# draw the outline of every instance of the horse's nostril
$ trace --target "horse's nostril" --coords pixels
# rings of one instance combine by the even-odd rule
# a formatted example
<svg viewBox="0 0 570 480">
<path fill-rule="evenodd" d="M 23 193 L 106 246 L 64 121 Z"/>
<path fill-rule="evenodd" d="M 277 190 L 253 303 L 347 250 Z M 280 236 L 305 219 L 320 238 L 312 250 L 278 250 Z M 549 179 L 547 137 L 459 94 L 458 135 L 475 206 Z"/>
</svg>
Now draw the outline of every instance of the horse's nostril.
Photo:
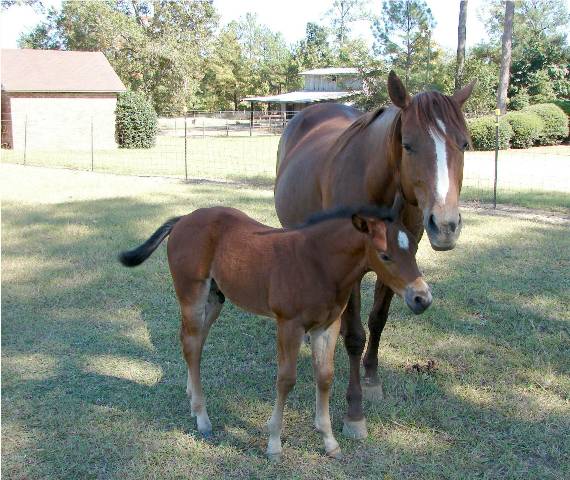
<svg viewBox="0 0 570 480">
<path fill-rule="evenodd" d="M 422 302 L 422 297 L 418 296 L 415 296 L 414 298 L 414 302 L 417 304 L 421 304 Z"/>
<path fill-rule="evenodd" d="M 435 231 L 439 230 L 435 222 L 435 217 L 432 213 L 429 218 L 429 222 L 428 224 L 430 228 L 431 229 Z"/>
<path fill-rule="evenodd" d="M 455 222 L 450 222 L 449 225 L 450 230 L 454 233 L 456 230 L 457 226 Z"/>
</svg>

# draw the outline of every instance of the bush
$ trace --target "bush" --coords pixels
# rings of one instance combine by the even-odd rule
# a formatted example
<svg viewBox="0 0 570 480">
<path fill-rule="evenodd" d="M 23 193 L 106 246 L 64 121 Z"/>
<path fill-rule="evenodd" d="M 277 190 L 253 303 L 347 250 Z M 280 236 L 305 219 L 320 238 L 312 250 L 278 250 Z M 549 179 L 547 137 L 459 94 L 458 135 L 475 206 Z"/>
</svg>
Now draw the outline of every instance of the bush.
<svg viewBox="0 0 570 480">
<path fill-rule="evenodd" d="M 530 112 L 509 112 L 505 117 L 506 120 L 512 128 L 513 132 L 510 143 L 513 148 L 527 148 L 532 146 L 538 139 L 544 128 L 544 123 L 541 117 L 534 113 Z"/>
<path fill-rule="evenodd" d="M 495 116 L 482 116 L 484 117 L 475 118 L 468 121 L 468 125 L 471 136 L 473 146 L 475 150 L 494 150 L 496 145 L 495 132 Z M 509 146 L 510 139 L 513 133 L 513 131 L 509 123 L 502 118 L 499 123 L 499 149 L 507 149 Z"/>
<path fill-rule="evenodd" d="M 544 122 L 544 127 L 538 139 L 538 143 L 541 145 L 554 145 L 559 143 L 568 136 L 568 118 L 562 109 L 555 105 L 550 103 L 551 104 L 539 104 L 528 107 L 523 111 L 536 113 Z"/>
<path fill-rule="evenodd" d="M 509 100 L 508 105 L 509 109 L 517 111 L 529 106 L 530 102 L 530 97 L 526 88 L 520 88 Z"/>
<path fill-rule="evenodd" d="M 155 144 L 158 124 L 157 115 L 153 107 L 142 94 L 130 91 L 119 94 L 117 102 L 116 113 L 116 141 L 121 148 L 152 148 Z"/>
<path fill-rule="evenodd" d="M 551 102 L 563 110 L 567 116 L 570 116 L 570 100 L 560 99 Z"/>
</svg>

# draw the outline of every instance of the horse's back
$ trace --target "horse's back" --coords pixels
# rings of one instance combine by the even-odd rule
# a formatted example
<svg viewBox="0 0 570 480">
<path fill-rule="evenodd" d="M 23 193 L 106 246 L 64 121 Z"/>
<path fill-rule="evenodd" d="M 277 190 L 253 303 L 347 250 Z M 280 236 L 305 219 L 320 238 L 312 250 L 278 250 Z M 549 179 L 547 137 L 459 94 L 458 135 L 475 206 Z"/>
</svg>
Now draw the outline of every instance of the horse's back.
<svg viewBox="0 0 570 480">
<path fill-rule="evenodd" d="M 301 111 L 288 124 L 281 138 L 279 145 L 277 163 L 277 175 L 275 187 L 275 203 L 278 216 L 282 224 L 289 227 L 301 223 L 311 214 L 322 209 L 321 195 L 319 186 L 324 160 L 326 160 L 329 149 L 341 133 L 355 120 L 363 114 L 355 108 L 338 104 L 326 103 L 312 106 Z"/>
</svg>

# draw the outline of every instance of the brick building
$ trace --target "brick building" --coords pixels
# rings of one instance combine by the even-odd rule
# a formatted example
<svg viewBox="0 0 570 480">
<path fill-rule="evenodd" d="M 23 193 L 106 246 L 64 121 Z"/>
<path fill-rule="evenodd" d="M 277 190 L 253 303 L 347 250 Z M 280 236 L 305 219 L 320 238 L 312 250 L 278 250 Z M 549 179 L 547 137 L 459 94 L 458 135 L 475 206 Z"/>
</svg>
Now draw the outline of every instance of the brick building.
<svg viewBox="0 0 570 480">
<path fill-rule="evenodd" d="M 105 57 L 101 52 L 90 52 L 20 49 L 1 49 L 1 113 L 2 127 L 1 140 L 3 148 L 23 149 L 25 144 L 27 149 L 52 150 L 62 149 L 87 150 L 93 147 L 99 149 L 116 149 L 115 134 L 115 113 L 117 94 L 126 89 Z"/>
</svg>

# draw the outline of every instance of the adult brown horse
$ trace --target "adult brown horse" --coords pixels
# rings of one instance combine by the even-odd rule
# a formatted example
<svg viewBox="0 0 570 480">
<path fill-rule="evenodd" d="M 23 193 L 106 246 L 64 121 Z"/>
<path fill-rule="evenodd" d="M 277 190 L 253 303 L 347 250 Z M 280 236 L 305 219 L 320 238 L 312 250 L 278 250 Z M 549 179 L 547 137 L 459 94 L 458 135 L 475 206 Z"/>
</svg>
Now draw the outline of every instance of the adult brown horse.
<svg viewBox="0 0 570 480">
<path fill-rule="evenodd" d="M 462 227 L 458 204 L 462 182 L 464 150 L 469 146 L 469 137 L 461 107 L 471 94 L 475 81 L 449 97 L 436 92 L 426 92 L 410 97 L 401 81 L 394 72 L 389 72 L 388 93 L 394 105 L 386 108 L 382 107 L 364 115 L 353 107 L 329 103 L 312 106 L 297 114 L 286 127 L 279 144 L 275 190 L 275 203 L 278 216 L 283 226 L 293 226 L 317 211 L 340 205 L 390 204 L 400 187 L 405 199 L 403 222 L 419 241 L 425 228 L 433 249 L 448 250 L 454 248 Z M 348 409 L 343 428 L 345 435 L 355 438 L 365 438 L 367 431 L 363 411 L 359 366 L 366 338 L 360 319 L 360 278 L 343 315 L 342 331 L 350 362 L 350 377 L 347 393 Z M 374 305 L 368 321 L 370 336 L 364 362 L 366 384 L 379 384 L 377 372 L 379 340 L 386 321 L 393 292 L 377 279 L 374 297 Z"/>
</svg>

